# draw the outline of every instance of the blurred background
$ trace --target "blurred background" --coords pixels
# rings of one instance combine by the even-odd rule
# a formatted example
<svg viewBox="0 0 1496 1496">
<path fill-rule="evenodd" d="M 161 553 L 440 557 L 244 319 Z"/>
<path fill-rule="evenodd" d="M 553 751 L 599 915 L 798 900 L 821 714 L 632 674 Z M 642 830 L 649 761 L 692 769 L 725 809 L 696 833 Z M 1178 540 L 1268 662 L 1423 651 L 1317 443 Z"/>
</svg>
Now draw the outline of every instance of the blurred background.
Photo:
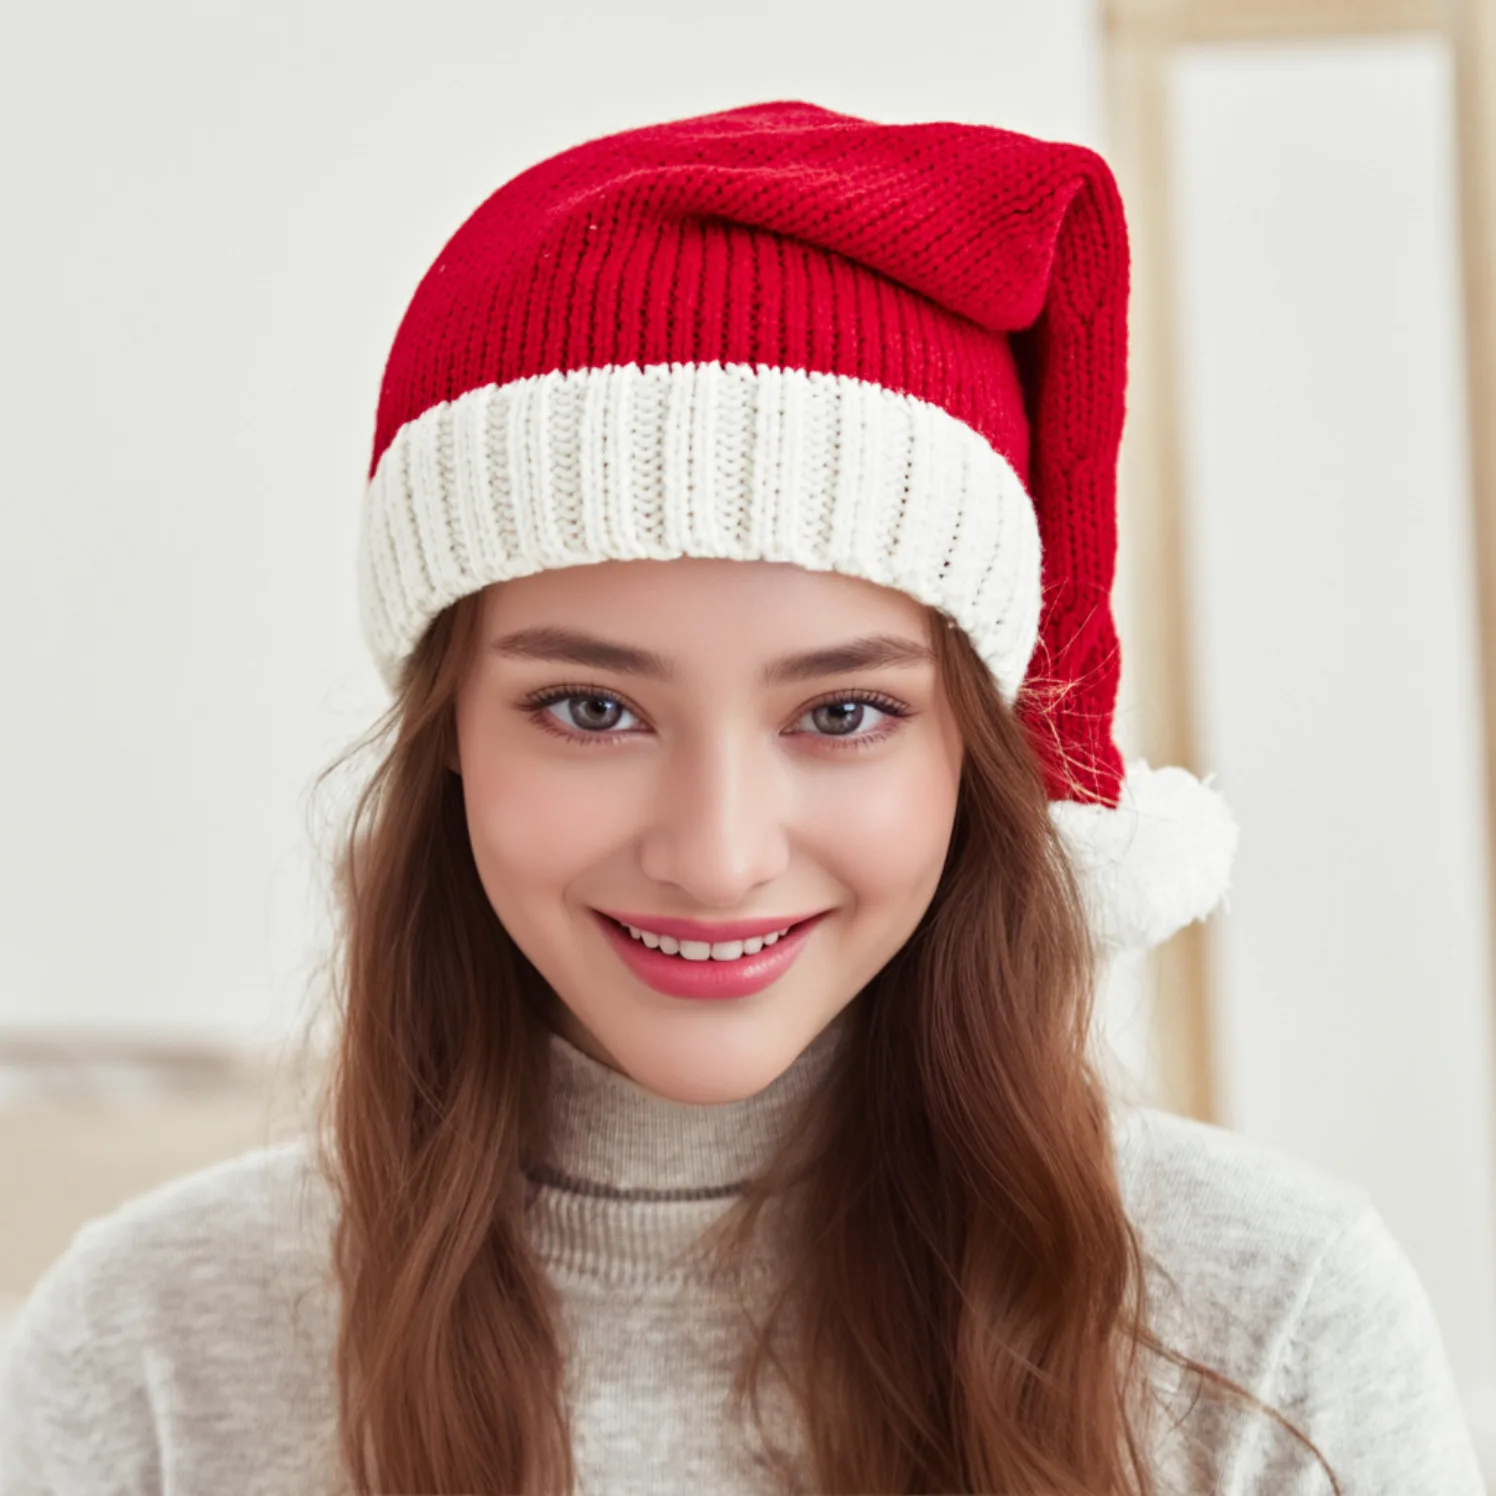
<svg viewBox="0 0 1496 1496">
<path fill-rule="evenodd" d="M 483 197 L 523 167 L 583 139 L 652 121 L 791 96 L 887 122 L 959 118 L 1097 146 L 1115 165 L 1135 243 L 1133 351 L 1116 603 L 1125 659 L 1117 732 L 1125 753 L 1215 776 L 1243 830 L 1229 907 L 1110 975 L 1100 1013 L 1118 1079 L 1151 1104 L 1230 1127 L 1366 1186 L 1427 1284 L 1488 1473 L 1496 1477 L 1496 1209 L 1491 858 L 1496 757 L 1496 0 L 925 0 L 916 16 L 886 1 L 760 0 L 753 13 L 674 0 L 628 5 L 480 0 L 138 0 L 130 6 L 58 3 L 9 8 L 0 27 L 0 450 L 6 455 L 0 629 L 8 642 L 0 764 L 0 1326 L 79 1224 L 153 1184 L 305 1126 L 329 933 L 324 862 L 336 796 L 313 797 L 314 774 L 368 726 L 387 701 L 356 630 L 354 548 L 382 362 L 408 297 L 447 236 Z"/>
</svg>

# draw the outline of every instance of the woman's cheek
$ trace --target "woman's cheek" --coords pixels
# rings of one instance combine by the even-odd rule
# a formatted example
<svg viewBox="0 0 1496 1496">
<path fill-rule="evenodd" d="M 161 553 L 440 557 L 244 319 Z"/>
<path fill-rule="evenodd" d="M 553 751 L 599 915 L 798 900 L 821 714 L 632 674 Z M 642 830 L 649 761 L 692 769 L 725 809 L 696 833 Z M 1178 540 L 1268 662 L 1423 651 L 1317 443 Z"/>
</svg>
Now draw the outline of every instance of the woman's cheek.
<svg viewBox="0 0 1496 1496">
<path fill-rule="evenodd" d="M 942 763 L 889 763 L 887 773 L 851 773 L 818 786 L 818 794 L 805 797 L 814 817 L 818 841 L 827 838 L 906 866 L 918 866 L 935 852 L 943 858 L 954 820 L 960 779 Z"/>
<path fill-rule="evenodd" d="M 475 851 L 482 846 L 485 861 L 498 873 L 525 877 L 543 885 L 565 880 L 627 836 L 629 813 L 626 798 L 600 776 L 560 775 L 543 771 L 532 774 L 517 772 L 478 785 L 468 804 L 468 824 Z"/>
</svg>

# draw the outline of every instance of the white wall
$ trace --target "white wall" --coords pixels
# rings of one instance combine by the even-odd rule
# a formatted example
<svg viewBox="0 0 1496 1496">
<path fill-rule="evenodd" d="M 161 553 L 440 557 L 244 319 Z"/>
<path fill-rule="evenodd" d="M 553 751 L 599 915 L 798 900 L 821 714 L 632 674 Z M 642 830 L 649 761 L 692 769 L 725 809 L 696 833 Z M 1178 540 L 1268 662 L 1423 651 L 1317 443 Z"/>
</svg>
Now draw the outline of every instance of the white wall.
<svg viewBox="0 0 1496 1496">
<path fill-rule="evenodd" d="M 1496 1217 L 1493 1195 L 1488 871 L 1464 400 L 1451 66 L 1442 42 L 1414 40 L 1194 50 L 1174 67 L 1173 128 L 1188 534 L 1203 753 L 1243 826 L 1231 904 L 1213 925 L 1226 1122 L 1367 1187 L 1430 1290 L 1478 1437 L 1496 1455 Z"/>
<path fill-rule="evenodd" d="M 322 923 L 304 800 L 312 777 L 386 702 L 356 631 L 353 551 L 382 363 L 405 303 L 441 244 L 480 200 L 518 170 L 574 142 L 637 124 L 786 96 L 884 120 L 962 118 L 1096 143 L 1098 118 L 1094 0 L 929 0 L 914 26 L 904 5 L 765 0 L 751 12 L 681 0 L 652 6 L 452 0 L 104 4 L 9 6 L 0 38 L 0 179 L 6 183 L 5 232 L 0 235 L 0 407 L 7 541 L 0 549 L 0 632 L 9 643 L 0 767 L 0 1030 L 42 1026 L 276 1041 L 297 1018 Z"/>
</svg>

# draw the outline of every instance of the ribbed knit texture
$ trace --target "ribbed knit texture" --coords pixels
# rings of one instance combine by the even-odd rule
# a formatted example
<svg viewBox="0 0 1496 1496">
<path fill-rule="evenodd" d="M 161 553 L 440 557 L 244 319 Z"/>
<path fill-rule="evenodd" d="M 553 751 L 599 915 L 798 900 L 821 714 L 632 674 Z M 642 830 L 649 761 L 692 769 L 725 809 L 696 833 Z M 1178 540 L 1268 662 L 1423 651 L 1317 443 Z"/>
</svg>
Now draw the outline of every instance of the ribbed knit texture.
<svg viewBox="0 0 1496 1496">
<path fill-rule="evenodd" d="M 5 1496 L 309 1496 L 335 1489 L 335 1394 L 329 1367 L 337 1304 L 322 1288 L 331 1213 L 301 1143 L 258 1151 L 158 1189 L 81 1231 L 37 1287 L 0 1358 L 0 1492 Z M 1349 1496 L 1483 1496 L 1484 1488 L 1432 1309 L 1411 1264 L 1362 1190 L 1225 1131 L 1146 1109 L 1115 1114 L 1124 1197 L 1149 1254 L 1156 1327 L 1166 1341 L 1261 1394 L 1320 1445 Z M 724 1191 L 764 1159 L 794 1108 L 823 1077 L 837 1036 L 831 1030 L 761 1095 L 719 1110 L 665 1102 L 553 1037 L 553 1171 L 534 1226 L 536 1246 L 563 1294 L 568 1398 L 582 1496 L 765 1496 L 774 1489 L 746 1432 L 725 1422 L 728 1379 L 741 1346 L 733 1315 L 692 1269 L 692 1242 L 725 1206 Z M 1269 1419 L 1197 1401 L 1164 1366 L 1154 1380 L 1173 1396 L 1172 1419 L 1153 1455 L 1160 1496 L 1322 1496 L 1330 1489 L 1313 1457 Z M 769 1396 L 770 1437 L 794 1453 L 797 1441 L 782 1402 Z"/>
<path fill-rule="evenodd" d="M 1038 637 L 1041 547 L 1031 503 L 1012 467 L 969 427 L 932 404 L 843 377 L 770 368 L 700 363 L 565 371 L 480 388 L 434 406 L 400 428 L 370 485 L 362 535 L 361 604 L 370 641 L 389 683 L 434 612 L 451 600 L 533 570 L 688 555 L 789 563 L 810 570 L 835 570 L 924 598 L 964 626 L 1010 704 L 1019 693 Z"/>
<path fill-rule="evenodd" d="M 922 402 L 977 433 L 1027 487 L 1042 540 L 1042 594 L 1019 605 L 1041 610 L 1032 675 L 1067 688 L 1062 699 L 1024 706 L 1055 797 L 1116 805 L 1124 769 L 1110 731 L 1121 664 L 1110 603 L 1115 566 L 1115 462 L 1123 415 L 1128 254 L 1121 203 L 1108 166 L 1090 150 L 957 121 L 882 125 L 799 101 L 775 101 L 630 130 L 572 147 L 524 171 L 493 193 L 453 235 L 415 291 L 385 367 L 369 473 L 372 481 L 402 426 L 473 391 L 567 370 L 683 365 L 828 374 Z M 955 555 L 957 535 L 912 495 L 917 519 L 943 554 Z M 998 596 L 971 620 L 974 635 L 985 636 L 1008 600 Z M 438 588 L 424 596 L 432 611 L 447 601 Z"/>
<path fill-rule="evenodd" d="M 713 1108 L 667 1102 L 554 1037 L 551 1043 L 550 1152 L 538 1175 L 546 1180 L 531 1216 L 532 1238 L 543 1261 L 561 1280 L 576 1283 L 591 1281 L 621 1288 L 672 1283 L 701 1287 L 705 1262 L 696 1249 L 702 1232 L 719 1217 L 725 1203 L 767 1164 L 792 1115 L 823 1079 L 847 1022 L 845 1012 L 830 1024 L 784 1074 L 757 1096 Z M 607 1123 L 600 1126 L 599 1103 L 605 1096 Z"/>
</svg>

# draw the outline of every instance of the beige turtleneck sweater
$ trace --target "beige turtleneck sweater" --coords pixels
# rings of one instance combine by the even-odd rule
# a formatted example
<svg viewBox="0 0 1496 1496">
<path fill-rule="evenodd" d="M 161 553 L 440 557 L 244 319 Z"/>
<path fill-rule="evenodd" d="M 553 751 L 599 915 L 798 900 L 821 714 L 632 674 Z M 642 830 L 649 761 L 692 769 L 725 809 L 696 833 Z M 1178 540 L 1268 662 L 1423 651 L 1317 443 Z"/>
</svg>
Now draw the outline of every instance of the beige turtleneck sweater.
<svg viewBox="0 0 1496 1496">
<path fill-rule="evenodd" d="M 33 1291 L 0 1357 L 0 1496 L 311 1496 L 338 1488 L 331 1355 L 336 1310 L 323 1291 L 329 1200 L 300 1142 L 265 1148 L 168 1184 L 85 1226 Z M 1147 1109 L 1116 1111 L 1124 1197 L 1150 1251 L 1178 1283 L 1187 1312 L 1154 1321 L 1166 1340 L 1263 1396 L 1320 1445 L 1347 1496 L 1476 1496 L 1485 1489 L 1426 1292 L 1366 1192 L 1223 1130 Z M 736 1184 L 762 1166 L 797 1103 L 819 1082 L 843 1028 L 834 1024 L 760 1095 L 717 1108 L 662 1101 L 553 1035 L 550 1170 L 531 1227 L 539 1254 L 562 1291 L 570 1349 L 567 1387 L 580 1495 L 742 1496 L 774 1489 L 743 1438 L 723 1418 L 736 1349 L 734 1321 L 693 1270 L 691 1248 Z M 1161 1496 L 1308 1496 L 1329 1490 L 1315 1460 L 1266 1416 L 1222 1411 L 1204 1397 L 1154 1456 Z M 1188 1474 L 1186 1445 L 1201 1467 Z"/>
</svg>

